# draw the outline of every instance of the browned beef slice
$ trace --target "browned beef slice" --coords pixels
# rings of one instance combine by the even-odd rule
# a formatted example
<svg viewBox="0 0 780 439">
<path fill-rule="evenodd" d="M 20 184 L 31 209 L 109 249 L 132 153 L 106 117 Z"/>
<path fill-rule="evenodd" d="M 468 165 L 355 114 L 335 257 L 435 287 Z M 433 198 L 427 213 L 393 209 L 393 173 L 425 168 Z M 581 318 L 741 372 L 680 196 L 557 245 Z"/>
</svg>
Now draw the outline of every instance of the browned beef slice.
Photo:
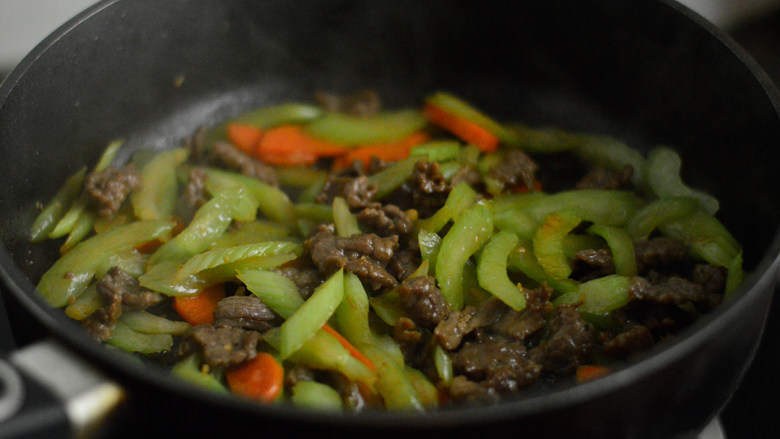
<svg viewBox="0 0 780 439">
<path fill-rule="evenodd" d="M 257 345 L 261 339 L 261 334 L 256 331 L 243 329 L 230 326 L 216 326 L 208 324 L 192 327 L 185 336 L 180 346 L 180 355 L 186 355 L 193 352 L 198 352 L 210 367 L 225 367 L 239 364 L 255 357 L 257 353 Z"/>
<path fill-rule="evenodd" d="M 304 242 L 305 247 L 313 262 L 323 274 L 329 275 L 341 268 L 356 275 L 366 282 L 375 290 L 385 287 L 397 285 L 397 280 L 387 271 L 386 266 L 398 247 L 398 237 L 394 235 L 390 237 L 381 237 L 375 234 L 359 234 L 348 237 L 340 237 L 335 235 L 335 228 L 332 224 L 320 226 L 317 232 Z"/>
<path fill-rule="evenodd" d="M 631 285 L 629 289 L 629 294 L 630 300 L 642 301 L 660 304 L 672 304 L 679 305 L 687 303 L 692 303 L 703 302 L 708 299 L 703 287 L 687 279 L 674 275 L 672 276 L 664 276 L 652 281 L 644 278 L 636 277 Z"/>
<path fill-rule="evenodd" d="M 253 178 L 274 186 L 278 184 L 276 173 L 272 167 L 243 152 L 233 145 L 227 142 L 215 142 L 212 147 L 209 157 L 209 162 L 214 162 Z"/>
<path fill-rule="evenodd" d="M 489 171 L 489 175 L 508 186 L 523 186 L 531 189 L 535 188 L 535 176 L 538 166 L 530 157 L 521 151 L 517 150 L 511 150 L 506 153 L 502 162 L 492 167 Z"/>
<path fill-rule="evenodd" d="M 85 192 L 88 198 L 90 204 L 95 206 L 99 215 L 103 217 L 110 217 L 115 215 L 128 195 L 135 189 L 141 187 L 141 180 L 140 175 L 134 165 L 129 164 L 123 167 L 118 168 L 111 166 L 100 172 L 92 172 L 88 174 L 85 180 Z"/>
<path fill-rule="evenodd" d="M 555 311 L 554 315 L 549 325 L 549 331 L 550 335 L 537 346 L 531 349 L 531 358 L 543 366 L 545 371 L 557 374 L 568 374 L 573 372 L 577 366 L 587 361 L 595 341 L 595 331 L 591 324 L 585 321 L 574 307 L 568 306 L 558 306 Z"/>
<path fill-rule="evenodd" d="M 412 219 L 406 213 L 396 206 L 391 204 L 383 205 L 377 202 L 372 202 L 360 211 L 356 216 L 360 224 L 377 235 L 386 237 L 393 235 L 405 236 L 413 232 L 414 226 Z"/>
<path fill-rule="evenodd" d="M 516 340 L 510 340 L 500 336 L 484 334 L 478 331 L 479 336 L 473 341 L 465 342 L 462 348 L 453 355 L 453 367 L 456 372 L 464 375 L 473 381 L 480 381 L 502 394 L 516 391 L 521 388 L 533 384 L 540 376 L 542 367 L 530 359 L 523 343 Z"/>
<path fill-rule="evenodd" d="M 422 327 L 430 329 L 434 328 L 440 321 L 449 315 L 449 308 L 445 299 L 436 285 L 436 279 L 430 276 L 422 276 L 404 280 L 398 289 L 399 299 L 399 303 L 402 308 L 416 324 Z"/>
<path fill-rule="evenodd" d="M 117 267 L 112 267 L 96 284 L 97 292 L 103 303 L 103 307 L 84 320 L 84 324 L 91 336 L 99 341 L 105 341 L 109 339 L 117 321 L 124 311 L 142 310 L 160 302 L 164 298 L 160 294 L 141 287 L 137 279 Z"/>
<path fill-rule="evenodd" d="M 607 355 L 617 358 L 624 358 L 632 354 L 645 350 L 654 344 L 655 340 L 652 334 L 648 328 L 644 326 L 637 326 L 618 334 L 603 344 L 603 352 Z"/>
<path fill-rule="evenodd" d="M 634 247 L 638 271 L 640 273 L 645 273 L 650 269 L 663 269 L 661 270 L 675 269 L 684 265 L 688 260 L 688 251 L 685 243 L 677 239 L 669 237 L 657 237 L 645 240 L 641 240 L 634 243 Z"/>
<path fill-rule="evenodd" d="M 615 273 L 615 268 L 611 252 L 607 249 L 587 249 L 576 252 L 572 260 L 573 271 L 571 277 L 583 281 L 593 279 Z"/>
<path fill-rule="evenodd" d="M 438 162 L 420 161 L 415 164 L 413 173 L 410 182 L 412 198 L 413 203 L 421 218 L 429 217 L 444 205 L 451 190 L 451 186 L 441 173 L 440 166 Z"/>
<path fill-rule="evenodd" d="M 231 326 L 244 329 L 254 330 L 262 333 L 273 327 L 280 325 L 284 320 L 255 296 L 227 296 L 218 303 L 214 313 L 215 325 L 220 326 Z"/>
<path fill-rule="evenodd" d="M 311 296 L 315 288 L 323 282 L 324 278 L 321 272 L 315 266 L 303 265 L 290 265 L 286 264 L 272 270 L 286 277 L 294 282 L 302 298 L 306 299 Z"/>
<path fill-rule="evenodd" d="M 619 170 L 615 170 L 599 166 L 593 168 L 580 180 L 576 184 L 576 189 L 597 189 L 614 190 L 631 189 L 631 180 L 634 170 L 631 165 L 627 165 Z"/>
<path fill-rule="evenodd" d="M 343 197 L 350 209 L 361 209 L 369 205 L 373 196 L 377 190 L 375 186 L 369 183 L 368 179 L 364 174 L 353 178 L 338 176 L 330 176 L 324 185 L 322 189 L 315 198 L 315 202 L 321 204 L 331 205 L 336 197 Z"/>
<path fill-rule="evenodd" d="M 208 200 L 207 194 L 205 188 L 205 184 L 208 178 L 206 173 L 201 167 L 193 167 L 188 173 L 188 178 L 181 195 L 179 199 L 179 207 L 181 212 L 183 212 L 184 220 L 189 220 L 199 208 L 203 206 Z"/>
<path fill-rule="evenodd" d="M 416 245 L 410 246 L 412 242 L 410 242 L 400 250 L 394 252 L 393 256 L 387 265 L 388 272 L 392 275 L 399 281 L 403 281 L 415 272 L 420 265 L 422 260 L 419 248 L 416 244 L 418 242 L 414 238 L 413 243 Z"/>
</svg>

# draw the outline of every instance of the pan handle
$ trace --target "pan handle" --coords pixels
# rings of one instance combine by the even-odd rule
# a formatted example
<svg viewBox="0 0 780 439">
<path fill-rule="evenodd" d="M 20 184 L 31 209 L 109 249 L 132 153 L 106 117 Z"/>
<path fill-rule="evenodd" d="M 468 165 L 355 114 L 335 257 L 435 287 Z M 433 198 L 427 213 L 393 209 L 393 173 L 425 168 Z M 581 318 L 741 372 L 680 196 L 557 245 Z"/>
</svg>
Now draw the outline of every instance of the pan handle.
<svg viewBox="0 0 780 439">
<path fill-rule="evenodd" d="M 124 399 L 125 395 L 122 388 L 108 379 L 91 365 L 83 361 L 54 339 L 45 339 L 13 352 L 0 361 L 0 439 L 45 437 L 50 438 L 80 438 L 93 437 L 103 426 Z"/>
</svg>

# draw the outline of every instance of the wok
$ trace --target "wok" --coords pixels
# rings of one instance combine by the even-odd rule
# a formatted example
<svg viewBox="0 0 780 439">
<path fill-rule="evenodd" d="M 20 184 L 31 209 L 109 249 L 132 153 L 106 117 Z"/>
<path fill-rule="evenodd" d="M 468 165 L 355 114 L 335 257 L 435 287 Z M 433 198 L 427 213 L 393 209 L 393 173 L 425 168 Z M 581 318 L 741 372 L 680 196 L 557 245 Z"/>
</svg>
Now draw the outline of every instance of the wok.
<svg viewBox="0 0 780 439">
<path fill-rule="evenodd" d="M 119 385 L 127 394 L 109 425 L 111 434 L 153 431 L 180 433 L 281 427 L 283 434 L 347 432 L 417 434 L 512 432 L 516 434 L 543 432 L 547 437 L 664 438 L 695 436 L 724 406 L 750 364 L 765 325 L 780 262 L 780 197 L 774 173 L 780 142 L 779 93 L 752 60 L 723 33 L 674 1 L 610 0 L 495 2 L 445 1 L 287 1 L 109 0 L 95 5 L 60 28 L 33 51 L 6 79 L 0 93 L 0 264 L 5 287 L 57 344 Z M 37 279 L 57 256 L 56 245 L 31 245 L 27 235 L 39 202 L 47 201 L 68 175 L 95 158 L 111 138 L 126 138 L 119 161 L 141 147 L 165 148 L 175 146 L 202 125 L 212 125 L 253 107 L 291 100 L 309 100 L 316 90 L 348 92 L 371 88 L 378 91 L 389 108 L 413 103 L 437 88 L 453 91 L 499 119 L 612 135 L 644 151 L 661 143 L 675 147 L 683 158 L 685 180 L 721 199 L 720 218 L 743 244 L 747 277 L 741 288 L 718 308 L 681 334 L 603 379 L 577 386 L 562 385 L 522 394 L 497 406 L 458 408 L 432 413 L 321 414 L 255 404 L 203 392 L 173 380 L 160 370 L 140 364 L 92 342 L 71 319 L 45 305 L 34 292 Z M 48 420 L 58 420 L 61 412 L 50 410 Z"/>
</svg>

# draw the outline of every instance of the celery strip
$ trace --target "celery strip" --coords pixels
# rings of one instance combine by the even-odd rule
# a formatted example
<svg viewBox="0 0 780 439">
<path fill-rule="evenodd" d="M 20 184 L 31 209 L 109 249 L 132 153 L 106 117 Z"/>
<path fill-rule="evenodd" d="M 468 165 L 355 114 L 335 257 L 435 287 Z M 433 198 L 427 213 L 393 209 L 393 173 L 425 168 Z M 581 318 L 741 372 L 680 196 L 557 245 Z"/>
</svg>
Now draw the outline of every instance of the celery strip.
<svg viewBox="0 0 780 439">
<path fill-rule="evenodd" d="M 83 167 L 69 177 L 35 219 L 31 228 L 31 240 L 34 242 L 40 242 L 46 239 L 80 193 L 86 173 L 87 167 Z"/>
<path fill-rule="evenodd" d="M 335 224 L 337 235 L 341 237 L 347 237 L 361 233 L 356 216 L 350 211 L 345 199 L 341 197 L 335 197 L 332 204 L 333 220 Z"/>
<path fill-rule="evenodd" d="M 308 133 L 317 137 L 340 145 L 353 146 L 398 141 L 421 129 L 428 123 L 418 110 L 412 109 L 407 109 L 390 112 L 386 112 L 370 117 L 360 117 L 334 112 L 327 113 L 305 125 Z"/>
<path fill-rule="evenodd" d="M 485 204 L 477 203 L 465 210 L 444 237 L 436 261 L 435 270 L 441 291 L 452 310 L 458 310 L 462 308 L 464 303 L 464 267 L 469 258 L 487 242 L 493 231 L 493 220 L 491 211 Z"/>
<path fill-rule="evenodd" d="M 189 154 L 187 149 L 178 148 L 157 153 L 141 170 L 141 188 L 131 193 L 130 198 L 135 216 L 142 220 L 167 220 L 172 218 L 177 203 L 178 183 L 176 172 L 177 167 L 186 160 Z"/>
<path fill-rule="evenodd" d="M 691 188 L 683 182 L 681 172 L 682 160 L 678 153 L 670 148 L 658 147 L 649 152 L 644 168 L 644 182 L 659 199 L 684 196 L 696 198 L 700 202 L 703 209 L 711 214 L 715 214 L 719 208 L 719 201 L 711 195 L 699 190 Z"/>
<path fill-rule="evenodd" d="M 601 236 L 606 242 L 611 252 L 616 274 L 627 276 L 633 276 L 637 275 L 637 266 L 634 248 L 632 240 L 629 234 L 624 229 L 595 224 L 588 228 L 588 232 Z"/>
<path fill-rule="evenodd" d="M 249 268 L 238 272 L 237 278 L 245 284 L 248 290 L 278 314 L 285 319 L 289 318 L 304 302 L 294 282 L 281 274 L 271 271 L 253 268 Z"/>
<path fill-rule="evenodd" d="M 253 221 L 237 222 L 229 229 L 212 243 L 210 249 L 231 247 L 243 244 L 256 243 L 266 241 L 276 241 L 285 239 L 290 237 L 290 227 L 270 221 L 257 219 Z"/>
<path fill-rule="evenodd" d="M 226 387 L 216 378 L 211 374 L 202 371 L 199 367 L 199 361 L 197 356 L 193 354 L 181 360 L 173 366 L 171 371 L 173 375 L 183 380 L 202 388 L 221 393 L 229 393 Z"/>
<path fill-rule="evenodd" d="M 632 278 L 616 274 L 613 274 L 585 282 L 581 284 L 579 290 L 564 294 L 553 300 L 553 305 L 558 306 L 566 304 L 578 306 L 579 311 L 592 314 L 603 314 L 614 310 L 624 306 L 629 302 L 629 288 L 632 283 Z"/>
<path fill-rule="evenodd" d="M 65 306 L 72 297 L 76 297 L 84 291 L 106 258 L 131 249 L 139 245 L 157 239 L 164 240 L 169 239 L 174 223 L 165 221 L 140 221 L 117 227 L 107 232 L 92 237 L 80 243 L 55 262 L 41 278 L 37 288 L 49 305 L 57 307 Z"/>
<path fill-rule="evenodd" d="M 669 221 L 658 227 L 661 233 L 681 240 L 691 246 L 694 255 L 713 265 L 729 268 L 741 250 L 741 246 L 726 228 L 718 219 L 703 211 L 696 211 L 690 214 Z"/>
<path fill-rule="evenodd" d="M 690 214 L 699 208 L 699 202 L 695 198 L 689 197 L 669 197 L 671 198 L 660 199 L 652 201 L 638 210 L 631 218 L 626 225 L 626 232 L 635 240 L 646 239 L 659 226 L 671 220 Z"/>
<path fill-rule="evenodd" d="M 373 198 L 379 200 L 393 192 L 411 177 L 416 163 L 419 159 L 415 157 L 409 157 L 409 158 L 393 163 L 384 169 L 368 177 L 368 182 L 378 188 Z"/>
<path fill-rule="evenodd" d="M 526 276 L 540 284 L 545 282 L 557 292 L 569 292 L 576 291 L 579 287 L 577 282 L 570 278 L 558 279 L 547 274 L 539 263 L 536 256 L 533 251 L 532 244 L 523 240 L 517 246 L 510 254 L 508 260 L 508 270 L 521 272 Z"/>
<path fill-rule="evenodd" d="M 219 266 L 240 262 L 239 261 L 262 256 L 268 256 L 286 253 L 293 253 L 300 254 L 302 251 L 302 246 L 296 243 L 285 241 L 270 241 L 266 242 L 253 243 L 224 248 L 211 249 L 193 256 L 186 261 L 177 272 L 174 277 L 174 282 L 179 283 L 185 278 L 196 274 L 206 270 L 213 269 Z"/>
<path fill-rule="evenodd" d="M 171 320 L 151 313 L 146 311 L 132 311 L 121 314 L 120 321 L 134 331 L 146 334 L 160 334 L 183 335 L 186 331 L 190 329 L 191 325 L 187 322 Z"/>
<path fill-rule="evenodd" d="M 460 142 L 452 140 L 443 140 L 439 141 L 432 141 L 412 147 L 409 154 L 414 157 L 419 157 L 426 160 L 436 162 L 443 162 L 457 159 L 460 152 L 461 145 Z"/>
<path fill-rule="evenodd" d="M 519 241 L 518 237 L 510 232 L 502 231 L 494 234 L 485 245 L 479 256 L 477 266 L 477 276 L 479 285 L 517 312 L 526 307 L 526 300 L 522 286 L 513 282 L 509 279 L 507 269 L 507 258 L 517 245 Z"/>
<path fill-rule="evenodd" d="M 144 354 L 151 354 L 164 352 L 170 350 L 173 345 L 173 338 L 171 334 L 147 334 L 135 331 L 119 320 L 114 328 L 111 336 L 107 342 L 109 344 L 129 352 L 136 352 Z"/>
<path fill-rule="evenodd" d="M 304 345 L 328 320 L 335 311 L 344 296 L 344 280 L 343 269 L 339 269 L 324 282 L 316 288 L 314 292 L 281 326 L 279 351 L 282 359 L 286 359 Z"/>
<path fill-rule="evenodd" d="M 577 154 L 586 161 L 592 164 L 619 171 L 623 169 L 626 165 L 630 165 L 633 170 L 631 181 L 636 187 L 641 187 L 643 180 L 643 175 L 646 159 L 641 153 L 616 139 L 606 136 L 583 136 L 578 142 L 575 149 Z"/>
<path fill-rule="evenodd" d="M 320 410 L 341 410 L 344 408 L 342 399 L 338 391 L 328 385 L 314 381 L 297 381 L 292 388 L 291 402 L 298 408 Z"/>
<path fill-rule="evenodd" d="M 427 97 L 425 102 L 452 114 L 467 120 L 487 130 L 497 136 L 501 141 L 511 144 L 516 144 L 518 141 L 514 133 L 469 103 L 459 97 L 447 92 L 439 91 Z"/>
<path fill-rule="evenodd" d="M 562 279 L 567 278 L 573 271 L 564 251 L 563 240 L 582 220 L 578 214 L 568 211 L 548 214 L 544 221 L 537 230 L 533 238 L 533 249 L 539 264 L 548 275 L 557 279 Z"/>
<path fill-rule="evenodd" d="M 211 188 L 217 192 L 233 187 L 244 187 L 258 200 L 258 209 L 269 219 L 281 224 L 295 224 L 297 218 L 297 214 L 294 206 L 285 192 L 280 189 L 267 184 L 259 180 L 238 173 L 211 168 L 204 168 L 208 177 L 207 184 L 207 188 Z"/>
</svg>

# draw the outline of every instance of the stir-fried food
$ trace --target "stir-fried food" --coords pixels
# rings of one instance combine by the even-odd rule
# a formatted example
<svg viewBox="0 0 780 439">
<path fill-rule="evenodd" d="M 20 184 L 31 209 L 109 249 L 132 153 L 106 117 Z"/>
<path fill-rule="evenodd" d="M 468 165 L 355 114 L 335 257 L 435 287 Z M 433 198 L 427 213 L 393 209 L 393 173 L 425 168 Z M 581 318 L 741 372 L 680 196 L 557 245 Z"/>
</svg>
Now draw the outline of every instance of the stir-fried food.
<svg viewBox="0 0 780 439">
<path fill-rule="evenodd" d="M 181 145 L 164 151 L 138 150 L 127 164 L 113 163 L 122 141 L 111 142 L 95 166 L 74 173 L 44 208 L 31 228 L 34 242 L 61 238 L 60 259 L 39 279 L 38 290 L 48 303 L 80 322 L 91 337 L 167 367 L 173 375 L 200 386 L 265 403 L 289 403 L 300 407 L 347 410 L 428 410 L 468 402 L 494 402 L 550 381 L 583 382 L 609 374 L 617 365 L 684 328 L 717 305 L 740 284 L 743 275 L 741 247 L 716 217 L 719 206 L 715 197 L 687 185 L 681 178 L 681 160 L 674 150 L 660 146 L 644 154 L 610 137 L 499 122 L 460 98 L 445 92 L 432 93 L 416 108 L 384 109 L 376 93 L 365 92 L 348 97 L 318 92 L 311 103 L 287 103 L 264 107 L 195 134 Z"/>
</svg>

